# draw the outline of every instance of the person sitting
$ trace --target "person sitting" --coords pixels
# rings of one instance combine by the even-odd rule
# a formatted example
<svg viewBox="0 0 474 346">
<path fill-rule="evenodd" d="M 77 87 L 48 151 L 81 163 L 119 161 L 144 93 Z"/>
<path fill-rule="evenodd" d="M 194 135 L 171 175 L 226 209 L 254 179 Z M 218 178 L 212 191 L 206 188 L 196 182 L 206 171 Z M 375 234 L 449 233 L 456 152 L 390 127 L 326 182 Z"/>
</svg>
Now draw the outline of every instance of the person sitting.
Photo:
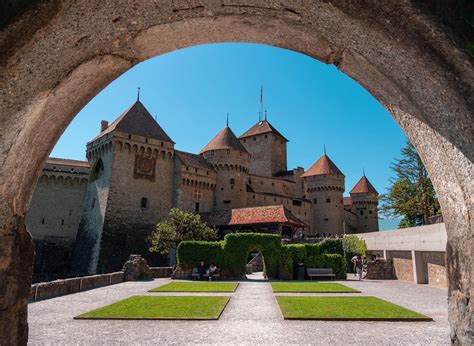
<svg viewBox="0 0 474 346">
<path fill-rule="evenodd" d="M 209 279 L 209 281 L 211 281 L 213 276 L 216 276 L 214 275 L 218 274 L 218 270 L 217 266 L 213 263 L 211 263 L 207 273 L 208 273 Z"/>
<path fill-rule="evenodd" d="M 202 259 L 200 262 L 200 265 L 198 267 L 198 274 L 200 275 L 197 277 L 201 280 L 206 273 L 207 271 L 207 267 L 206 269 L 205 263 Z"/>
</svg>

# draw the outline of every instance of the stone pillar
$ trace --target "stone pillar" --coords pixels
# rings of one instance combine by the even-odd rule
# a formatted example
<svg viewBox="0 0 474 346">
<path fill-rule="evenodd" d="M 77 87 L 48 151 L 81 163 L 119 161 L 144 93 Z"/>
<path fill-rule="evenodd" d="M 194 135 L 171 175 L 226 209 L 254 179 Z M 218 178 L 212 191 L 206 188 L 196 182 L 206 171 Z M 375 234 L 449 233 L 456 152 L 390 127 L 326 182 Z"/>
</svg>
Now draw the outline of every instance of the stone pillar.
<svg viewBox="0 0 474 346">
<path fill-rule="evenodd" d="M 24 224 L 24 217 L 14 216 L 8 213 L 8 209 L 3 204 L 0 208 L 0 318 L 0 332 L 2 345 L 26 345 L 28 340 L 27 305 L 30 292 L 34 254 L 34 249 L 31 237 Z"/>
<path fill-rule="evenodd" d="M 152 276 L 151 272 L 146 260 L 140 255 L 133 254 L 129 256 L 129 260 L 125 263 L 122 270 L 124 273 L 124 281 L 152 280 Z"/>
<path fill-rule="evenodd" d="M 427 279 L 425 274 L 424 267 L 423 253 L 419 251 L 416 251 L 412 250 L 411 253 L 413 269 L 413 279 L 415 283 L 420 284 L 425 284 L 427 283 Z"/>
</svg>

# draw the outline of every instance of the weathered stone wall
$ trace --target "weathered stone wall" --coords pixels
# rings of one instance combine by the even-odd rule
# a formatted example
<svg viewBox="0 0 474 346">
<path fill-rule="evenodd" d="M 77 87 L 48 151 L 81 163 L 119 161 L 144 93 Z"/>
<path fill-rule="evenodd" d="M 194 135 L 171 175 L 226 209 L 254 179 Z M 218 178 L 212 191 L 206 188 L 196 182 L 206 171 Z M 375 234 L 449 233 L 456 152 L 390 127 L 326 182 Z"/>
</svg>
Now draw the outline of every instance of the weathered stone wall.
<svg viewBox="0 0 474 346">
<path fill-rule="evenodd" d="M 392 260 L 378 259 L 372 261 L 368 261 L 367 266 L 367 270 L 366 279 L 382 280 L 385 279 L 394 279 L 394 268 Z"/>
<path fill-rule="evenodd" d="M 413 282 L 414 278 L 413 268 L 413 264 L 410 252 L 391 252 L 390 256 L 393 262 L 394 273 L 395 277 L 400 280 Z"/>
<path fill-rule="evenodd" d="M 31 286 L 29 300 L 31 302 L 37 301 L 79 292 L 105 286 L 119 283 L 124 281 L 124 272 L 116 272 L 114 273 L 97 275 L 60 280 L 35 284 Z"/>
<path fill-rule="evenodd" d="M 447 278 L 446 265 L 445 259 L 446 253 L 442 252 L 424 252 L 423 256 L 425 271 L 425 276 L 428 280 L 429 285 L 441 288 L 448 288 Z"/>
<path fill-rule="evenodd" d="M 150 267 L 151 274 L 153 278 L 165 278 L 170 277 L 174 269 L 174 267 Z"/>
<path fill-rule="evenodd" d="M 286 196 L 290 197 L 303 198 L 303 194 L 297 193 L 299 192 L 294 181 L 289 180 L 280 178 L 264 176 L 254 175 L 250 174 L 249 177 L 248 183 L 252 190 L 256 192 L 261 192 L 272 193 Z"/>
<path fill-rule="evenodd" d="M 357 233 L 364 233 L 377 232 L 379 231 L 378 208 L 378 196 L 374 194 L 351 194 L 352 203 L 351 204 L 351 211 L 356 215 L 357 225 Z"/>
</svg>

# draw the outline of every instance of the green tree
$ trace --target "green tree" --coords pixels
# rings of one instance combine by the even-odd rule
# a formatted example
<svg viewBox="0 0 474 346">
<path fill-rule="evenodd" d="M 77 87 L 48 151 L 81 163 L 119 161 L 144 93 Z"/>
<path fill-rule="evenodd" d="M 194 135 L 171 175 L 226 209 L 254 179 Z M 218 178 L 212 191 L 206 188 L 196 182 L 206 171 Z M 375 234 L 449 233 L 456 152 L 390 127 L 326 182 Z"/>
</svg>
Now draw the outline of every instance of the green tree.
<svg viewBox="0 0 474 346">
<path fill-rule="evenodd" d="M 407 146 L 401 149 L 401 159 L 396 159 L 391 168 L 395 173 L 395 177 L 390 179 L 391 185 L 387 194 L 381 196 L 382 205 L 381 209 L 382 213 L 389 217 L 402 217 L 399 228 L 418 226 L 428 223 L 428 218 L 439 213 L 439 204 L 432 184 L 425 167 L 414 146 L 408 141 Z"/>
<path fill-rule="evenodd" d="M 150 252 L 158 252 L 162 254 L 168 254 L 174 246 L 178 246 L 181 241 L 188 240 L 217 240 L 217 230 L 206 225 L 201 219 L 200 215 L 186 212 L 176 208 L 172 208 L 167 219 L 164 221 L 157 224 L 155 229 L 151 236 L 151 245 L 149 249 Z"/>
</svg>

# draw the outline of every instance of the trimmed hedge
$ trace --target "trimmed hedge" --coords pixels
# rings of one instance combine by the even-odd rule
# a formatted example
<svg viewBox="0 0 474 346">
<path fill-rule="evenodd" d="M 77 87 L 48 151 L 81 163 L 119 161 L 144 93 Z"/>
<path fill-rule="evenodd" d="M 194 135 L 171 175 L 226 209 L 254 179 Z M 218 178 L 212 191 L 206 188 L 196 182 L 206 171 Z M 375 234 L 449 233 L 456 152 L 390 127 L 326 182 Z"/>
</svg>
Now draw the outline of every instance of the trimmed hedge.
<svg viewBox="0 0 474 346">
<path fill-rule="evenodd" d="M 224 276 L 229 277 L 239 278 L 245 275 L 248 253 L 259 250 L 263 254 L 267 277 L 275 279 L 292 280 L 293 276 L 294 265 L 303 262 L 307 268 L 332 268 L 338 279 L 346 278 L 347 267 L 343 249 L 343 241 L 339 239 L 329 239 L 313 244 L 299 244 L 281 245 L 281 235 L 258 233 L 232 233 L 225 236 L 224 241 L 218 242 L 194 241 L 182 241 L 178 247 L 177 257 L 179 266 L 184 269 L 190 269 L 197 266 L 202 259 L 208 264 L 213 262 L 221 269 Z M 355 242 L 352 238 L 350 243 Z"/>
</svg>

